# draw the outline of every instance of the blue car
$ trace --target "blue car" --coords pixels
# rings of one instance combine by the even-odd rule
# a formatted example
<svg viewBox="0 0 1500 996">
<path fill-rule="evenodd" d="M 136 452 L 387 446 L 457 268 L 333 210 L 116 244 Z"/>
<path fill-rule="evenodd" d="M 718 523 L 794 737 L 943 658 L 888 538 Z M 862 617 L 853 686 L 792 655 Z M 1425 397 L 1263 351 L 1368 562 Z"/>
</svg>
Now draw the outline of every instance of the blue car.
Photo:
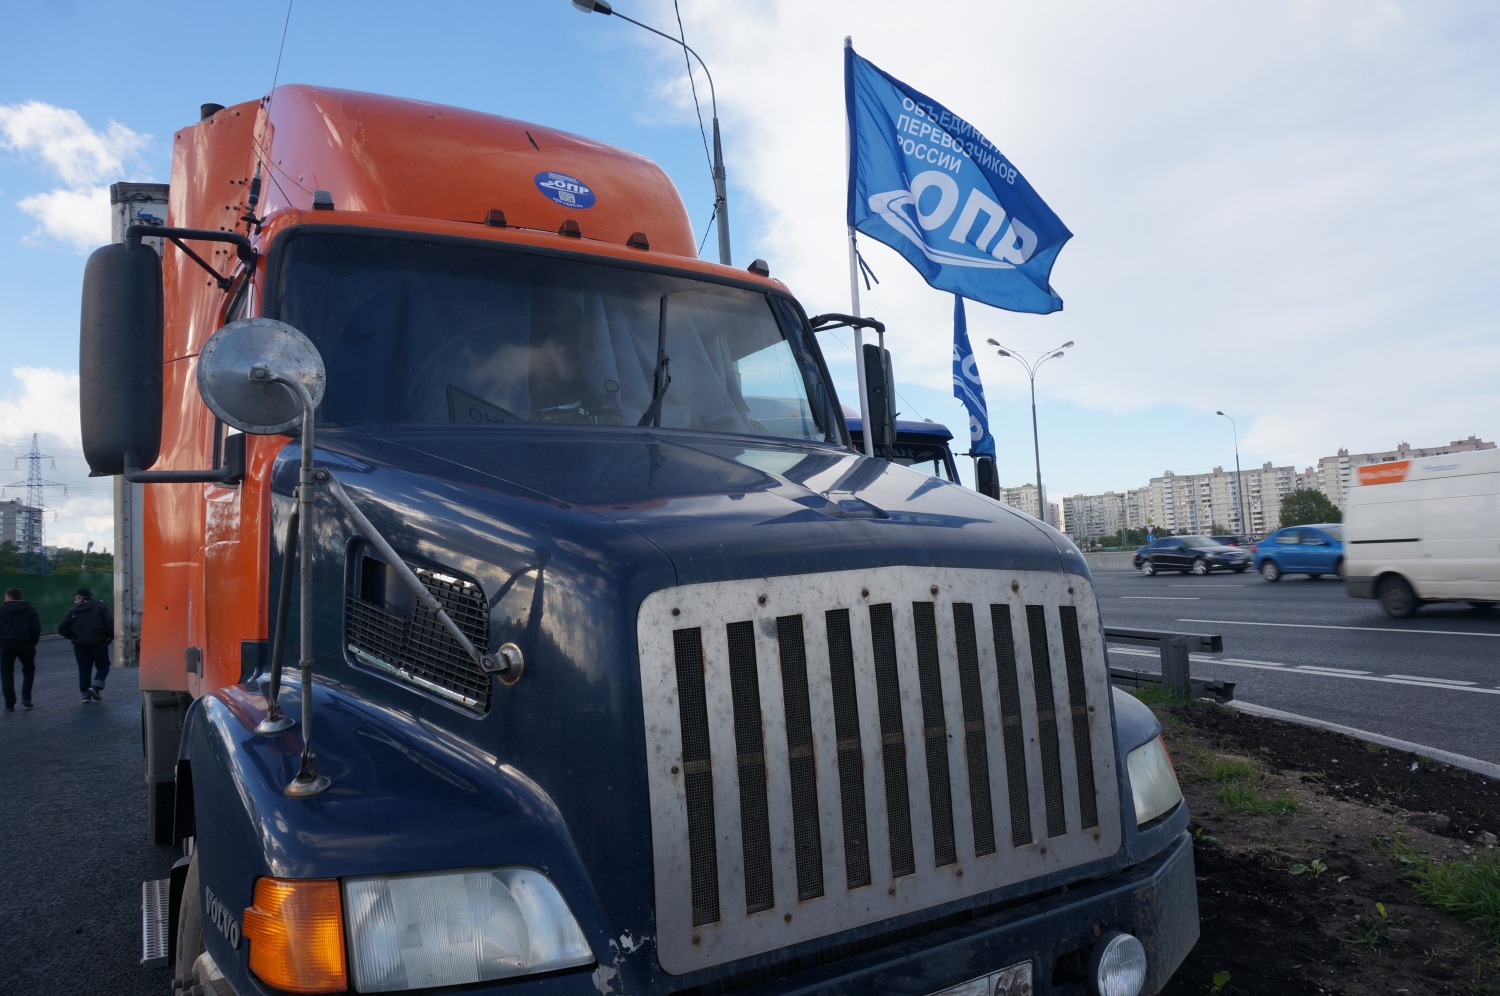
<svg viewBox="0 0 1500 996">
<path fill-rule="evenodd" d="M 1283 528 L 1260 540 L 1254 548 L 1254 565 L 1267 582 L 1277 582 L 1286 574 L 1306 574 L 1316 579 L 1326 574 L 1335 574 L 1342 580 L 1345 576 L 1342 528 L 1341 524 L 1316 524 Z"/>
</svg>

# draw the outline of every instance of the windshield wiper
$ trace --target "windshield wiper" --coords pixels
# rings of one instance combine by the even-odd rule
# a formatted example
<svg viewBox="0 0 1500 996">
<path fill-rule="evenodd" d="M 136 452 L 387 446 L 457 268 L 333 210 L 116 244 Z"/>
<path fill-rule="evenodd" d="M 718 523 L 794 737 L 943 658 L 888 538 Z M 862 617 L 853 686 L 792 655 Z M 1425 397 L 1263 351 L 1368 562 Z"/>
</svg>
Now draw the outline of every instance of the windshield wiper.
<svg viewBox="0 0 1500 996">
<path fill-rule="evenodd" d="M 665 348 L 667 306 L 667 295 L 663 294 L 660 301 L 657 360 L 653 383 L 653 395 L 650 404 L 638 422 L 637 426 L 660 426 L 660 411 L 663 398 L 671 382 L 669 371 L 670 360 Z"/>
</svg>

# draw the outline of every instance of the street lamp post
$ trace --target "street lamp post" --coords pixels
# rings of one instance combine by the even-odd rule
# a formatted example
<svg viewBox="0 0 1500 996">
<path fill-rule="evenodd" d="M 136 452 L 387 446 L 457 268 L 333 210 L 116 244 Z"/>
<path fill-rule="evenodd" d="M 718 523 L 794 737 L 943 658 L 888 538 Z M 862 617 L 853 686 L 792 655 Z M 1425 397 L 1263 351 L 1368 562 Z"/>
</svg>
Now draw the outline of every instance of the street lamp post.
<svg viewBox="0 0 1500 996">
<path fill-rule="evenodd" d="M 1242 518 L 1241 526 L 1246 536 L 1251 536 L 1252 531 L 1248 516 L 1248 506 L 1243 484 L 1243 480 L 1237 446 L 1237 426 L 1233 418 L 1222 411 L 1216 411 L 1217 415 L 1225 417 L 1231 421 L 1234 438 L 1237 488 L 1239 499 L 1238 503 Z"/>
<path fill-rule="evenodd" d="M 86 559 L 94 544 L 94 541 L 87 541 L 86 546 L 80 561 L 80 571 L 81 573 L 86 565 Z"/>
<path fill-rule="evenodd" d="M 1042 522 L 1047 522 L 1047 511 L 1043 489 L 1040 465 L 1035 393 L 1035 375 L 1040 366 L 1048 360 L 1065 356 L 1064 351 L 1075 344 L 1071 340 L 1052 350 L 1048 350 L 1034 362 L 1029 362 L 1014 351 L 1004 347 L 992 337 L 986 341 L 997 348 L 999 356 L 1013 358 L 1026 369 L 1030 382 L 1031 406 L 1037 490 L 1039 513 L 1038 517 Z"/>
<path fill-rule="evenodd" d="M 698 61 L 708 80 L 711 95 L 712 117 L 712 175 L 715 192 L 715 215 L 717 226 L 720 262 L 725 265 L 731 265 L 729 225 L 726 178 L 721 146 L 719 121 L 717 115 L 716 94 L 711 76 L 706 65 L 698 54 L 681 40 L 613 10 L 608 0 L 571 0 L 572 6 L 584 13 L 592 12 L 615 16 L 657 35 L 681 47 Z"/>
</svg>

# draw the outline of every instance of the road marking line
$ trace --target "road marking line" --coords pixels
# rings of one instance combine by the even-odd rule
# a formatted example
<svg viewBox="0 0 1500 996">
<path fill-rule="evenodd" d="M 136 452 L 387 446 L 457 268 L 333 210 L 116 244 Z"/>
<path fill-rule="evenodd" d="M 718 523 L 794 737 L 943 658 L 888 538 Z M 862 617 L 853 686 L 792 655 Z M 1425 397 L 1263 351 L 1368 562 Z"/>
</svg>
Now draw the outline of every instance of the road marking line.
<svg viewBox="0 0 1500 996">
<path fill-rule="evenodd" d="M 1376 676 L 1366 672 L 1310 665 L 1290 666 L 1281 663 L 1252 661 L 1192 654 L 1190 660 L 1197 663 L 1239 668 L 1277 671 L 1281 673 L 1348 679 L 1452 691 L 1462 691 L 1486 694 L 1500 694 L 1500 687 L 1492 688 L 1478 687 L 1475 683 L 1456 680 L 1399 675 Z M 1159 658 L 1158 652 L 1148 649 L 1109 647 L 1106 653 Z"/>
<path fill-rule="evenodd" d="M 1198 588 L 1209 587 L 1213 588 L 1228 587 L 1244 587 L 1250 585 L 1242 583 L 1216 583 L 1207 585 L 1199 584 L 1191 584 L 1175 583 L 1168 586 L 1177 587 L 1187 587 Z"/>
<path fill-rule="evenodd" d="M 1436 635 L 1450 635 L 1500 638 L 1500 632 L 1487 633 L 1464 631 L 1430 630 L 1407 630 L 1385 627 L 1341 626 L 1337 625 L 1303 624 L 1184 618 L 1180 622 L 1288 628 L 1308 628 L 1336 630 L 1383 632 L 1397 634 Z"/>
<path fill-rule="evenodd" d="M 1234 663 L 1222 661 L 1214 662 L 1225 666 L 1252 669 L 1270 670 L 1285 674 L 1298 674 L 1310 676 L 1373 682 L 1451 691 L 1461 691 L 1496 695 L 1500 695 L 1500 688 L 1491 689 L 1472 686 L 1438 683 L 1424 679 L 1418 680 L 1350 673 L 1342 673 L 1299 668 L 1289 668 L 1256 664 Z"/>
<path fill-rule="evenodd" d="M 1200 600 L 1200 598 L 1195 596 L 1117 596 L 1122 599 L 1133 600 Z"/>
<path fill-rule="evenodd" d="M 1284 668 L 1288 666 L 1282 663 L 1233 658 L 1226 658 L 1202 654 L 1189 654 L 1189 660 L 1197 662 L 1215 664 L 1236 664 L 1255 665 L 1272 668 Z M 1129 648 L 1113 646 L 1109 646 L 1106 652 L 1127 655 L 1159 658 L 1159 651 L 1142 648 Z"/>
</svg>

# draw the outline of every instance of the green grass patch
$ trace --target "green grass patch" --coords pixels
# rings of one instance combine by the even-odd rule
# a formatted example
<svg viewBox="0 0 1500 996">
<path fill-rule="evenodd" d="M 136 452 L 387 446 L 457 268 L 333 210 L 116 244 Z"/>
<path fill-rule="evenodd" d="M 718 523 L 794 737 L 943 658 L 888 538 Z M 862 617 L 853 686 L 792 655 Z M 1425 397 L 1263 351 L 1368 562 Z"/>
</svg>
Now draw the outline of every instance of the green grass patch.
<svg viewBox="0 0 1500 996">
<path fill-rule="evenodd" d="M 1226 813 L 1234 813 L 1245 812 L 1265 815 L 1282 816 L 1296 811 L 1299 807 L 1298 802 L 1288 795 L 1281 793 L 1270 795 L 1250 784 L 1235 782 L 1223 786 L 1219 789 L 1217 795 L 1222 811 Z"/>
<path fill-rule="evenodd" d="M 1500 852 L 1488 848 L 1471 858 L 1437 861 L 1420 854 L 1399 838 L 1390 843 L 1390 853 L 1405 869 L 1420 900 L 1424 903 L 1454 915 L 1479 928 L 1496 947 L 1500 950 Z"/>
<path fill-rule="evenodd" d="M 1147 705 L 1161 705 L 1165 706 L 1187 704 L 1192 700 L 1187 696 L 1175 694 L 1165 684 L 1151 684 L 1125 690 Z"/>
<path fill-rule="evenodd" d="M 1257 770 L 1255 763 L 1249 759 L 1219 757 L 1210 762 L 1207 773 L 1209 780 L 1217 784 L 1223 785 L 1233 782 L 1247 782 L 1256 778 Z"/>
<path fill-rule="evenodd" d="M 1285 793 L 1269 794 L 1261 787 L 1264 780 L 1260 766 L 1254 761 L 1243 758 L 1216 756 L 1207 761 L 1204 771 L 1207 780 L 1218 786 L 1217 797 L 1222 811 L 1226 813 L 1250 813 L 1279 816 L 1296 811 L 1299 805 L 1295 799 Z"/>
</svg>

